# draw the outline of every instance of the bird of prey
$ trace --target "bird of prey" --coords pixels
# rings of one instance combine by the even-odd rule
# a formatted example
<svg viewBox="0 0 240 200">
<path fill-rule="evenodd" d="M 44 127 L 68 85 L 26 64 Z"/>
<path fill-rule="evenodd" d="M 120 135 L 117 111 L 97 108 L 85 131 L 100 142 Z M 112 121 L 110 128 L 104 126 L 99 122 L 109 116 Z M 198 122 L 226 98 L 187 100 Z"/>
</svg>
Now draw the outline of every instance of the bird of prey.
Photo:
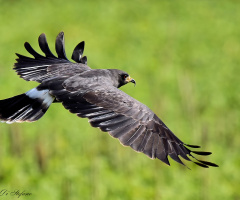
<svg viewBox="0 0 240 200">
<path fill-rule="evenodd" d="M 84 41 L 80 42 L 75 48 L 72 55 L 73 62 L 69 61 L 65 54 L 64 33 L 60 32 L 57 37 L 55 46 L 57 57 L 50 51 L 45 34 L 41 34 L 38 39 L 39 44 L 44 56 L 36 52 L 27 41 L 24 45 L 25 49 L 34 57 L 27 57 L 19 54 L 15 64 L 14 69 L 20 77 L 27 81 L 35 81 L 39 83 L 37 87 L 30 90 L 25 93 L 6 99 L 0 101 L 0 120 L 7 123 L 22 122 L 32 122 L 41 118 L 46 112 L 51 104 L 59 102 L 68 110 L 79 117 L 88 118 L 91 125 L 98 128 L 114 137 L 119 139 L 120 143 L 125 146 L 129 146 L 137 152 L 142 152 L 153 159 L 157 158 L 170 166 L 168 156 L 180 164 L 185 165 L 179 157 L 180 156 L 184 159 L 193 162 L 202 167 L 207 168 L 210 166 L 217 167 L 216 164 L 196 158 L 193 154 L 204 155 L 210 155 L 210 152 L 196 151 L 190 150 L 190 148 L 199 148 L 199 146 L 186 144 L 179 139 L 158 117 L 158 116 L 145 105 L 130 96 L 118 88 L 130 82 L 136 84 L 135 80 L 129 76 L 129 74 L 121 70 L 115 69 L 91 69 L 87 64 L 87 57 L 83 55 L 85 45 Z"/>
</svg>

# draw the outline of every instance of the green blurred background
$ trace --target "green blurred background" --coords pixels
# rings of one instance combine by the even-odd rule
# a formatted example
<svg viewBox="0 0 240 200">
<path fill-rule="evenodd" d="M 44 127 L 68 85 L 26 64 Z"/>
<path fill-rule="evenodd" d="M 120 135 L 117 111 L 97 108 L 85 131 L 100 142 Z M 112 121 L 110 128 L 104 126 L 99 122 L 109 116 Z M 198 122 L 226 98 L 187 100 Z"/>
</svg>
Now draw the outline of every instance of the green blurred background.
<svg viewBox="0 0 240 200">
<path fill-rule="evenodd" d="M 66 52 L 69 59 L 75 46 L 83 39 L 86 43 L 84 54 L 88 56 L 88 65 L 93 68 L 118 68 L 126 71 L 138 82 L 135 88 L 130 84 L 121 89 L 150 107 L 170 128 L 176 135 L 186 143 L 201 145 L 203 150 L 214 152 L 207 159 L 218 164 L 219 168 L 203 169 L 191 163 L 185 162 L 192 170 L 171 161 L 171 168 L 158 160 L 152 160 L 142 154 L 138 154 L 128 147 L 121 146 L 119 141 L 91 127 L 85 119 L 81 119 L 71 114 L 59 104 L 53 105 L 42 119 L 34 123 L 12 124 L 0 124 L 0 191 L 4 189 L 11 191 L 18 190 L 32 193 L 31 197 L 0 196 L 3 199 L 54 199 L 73 200 L 77 199 L 118 200 L 132 199 L 141 200 L 162 200 L 183 199 L 190 200 L 240 199 L 240 160 L 239 156 L 240 134 L 240 95 L 239 91 L 240 61 L 240 2 L 232 0 L 192 1 L 152 1 L 142 0 L 68 1 L 56 0 L 50 1 L 0 0 L 0 98 L 4 99 L 28 91 L 38 83 L 27 82 L 17 77 L 12 68 L 16 58 L 15 53 L 29 55 L 23 47 L 24 42 L 27 41 L 40 52 L 36 38 L 42 33 L 46 33 L 50 48 L 54 50 L 55 39 L 60 30 L 65 32 Z"/>
</svg>

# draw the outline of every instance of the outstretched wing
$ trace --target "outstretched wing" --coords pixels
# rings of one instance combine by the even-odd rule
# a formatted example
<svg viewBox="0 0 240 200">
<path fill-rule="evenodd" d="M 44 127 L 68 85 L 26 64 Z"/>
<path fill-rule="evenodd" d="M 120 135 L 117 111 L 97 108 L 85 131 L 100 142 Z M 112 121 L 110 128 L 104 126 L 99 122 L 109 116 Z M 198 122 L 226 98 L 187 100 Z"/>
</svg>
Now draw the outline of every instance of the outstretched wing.
<svg viewBox="0 0 240 200">
<path fill-rule="evenodd" d="M 27 41 L 24 45 L 26 49 L 34 58 L 32 58 L 18 54 L 16 54 L 18 57 L 14 66 L 14 69 L 21 78 L 28 81 L 34 81 L 41 82 L 46 79 L 61 74 L 67 75 L 69 74 L 73 75 L 75 73 L 80 73 L 86 70 L 91 69 L 87 65 L 87 56 L 82 57 L 84 49 L 84 41 L 78 44 L 75 48 L 72 55 L 72 59 L 79 64 L 73 63 L 68 60 L 66 56 L 65 50 L 64 37 L 64 33 L 60 32 L 57 36 L 55 46 L 58 57 L 53 54 L 49 48 L 45 34 L 41 34 L 38 39 L 39 45 L 41 49 L 45 56 L 38 53 L 34 50 Z"/>
<path fill-rule="evenodd" d="M 210 152 L 193 151 L 186 147 L 199 148 L 199 146 L 185 144 L 173 134 L 169 128 L 146 106 L 117 88 L 110 86 L 96 86 L 85 91 L 77 87 L 74 88 L 72 84 L 70 85 L 68 81 L 63 82 L 60 78 L 48 82 L 48 89 L 50 89 L 52 95 L 56 97 L 58 101 L 61 101 L 65 108 L 81 117 L 88 117 L 90 124 L 94 127 L 99 127 L 102 131 L 107 132 L 112 136 L 119 139 L 122 144 L 126 146 L 129 146 L 138 152 L 142 152 L 153 159 L 157 158 L 169 165 L 168 156 L 179 163 L 184 164 L 179 157 L 179 156 L 191 162 L 190 158 L 197 160 L 196 164 L 202 167 L 217 166 L 216 164 L 205 161 L 199 160 L 191 154 L 210 155 Z"/>
</svg>

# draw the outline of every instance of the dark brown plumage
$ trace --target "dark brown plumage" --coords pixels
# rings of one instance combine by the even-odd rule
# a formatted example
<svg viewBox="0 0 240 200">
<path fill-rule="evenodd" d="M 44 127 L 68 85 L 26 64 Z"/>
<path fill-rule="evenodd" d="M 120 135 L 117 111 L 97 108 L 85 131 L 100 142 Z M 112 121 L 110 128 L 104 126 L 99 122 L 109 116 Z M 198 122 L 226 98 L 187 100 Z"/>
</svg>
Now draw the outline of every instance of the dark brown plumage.
<svg viewBox="0 0 240 200">
<path fill-rule="evenodd" d="M 210 152 L 192 151 L 187 147 L 196 148 L 200 146 L 189 145 L 185 144 L 173 134 L 169 128 L 146 106 L 117 88 L 130 82 L 135 83 L 135 80 L 130 77 L 126 72 L 116 69 L 91 69 L 87 64 L 87 57 L 82 57 L 84 49 L 84 42 L 79 43 L 75 48 L 72 55 L 72 59 L 78 63 L 73 63 L 68 60 L 65 53 L 64 40 L 64 35 L 62 31 L 57 37 L 56 42 L 56 50 L 58 57 L 54 56 L 48 46 L 45 34 L 41 34 L 39 38 L 39 45 L 45 56 L 40 55 L 31 47 L 29 43 L 25 43 L 25 48 L 35 58 L 32 58 L 17 54 L 18 58 L 14 68 L 20 77 L 28 81 L 35 81 L 41 83 L 38 87 L 18 96 L 0 101 L 0 119 L 5 122 L 9 123 L 27 121 L 35 121 L 42 117 L 52 103 L 57 102 L 61 102 L 66 109 L 80 117 L 85 117 L 89 119 L 90 124 L 94 127 L 99 127 L 102 131 L 107 132 L 112 136 L 119 139 L 123 145 L 128 146 L 139 152 L 142 152 L 153 159 L 157 158 L 169 165 L 168 156 L 179 163 L 184 165 L 179 156 L 187 160 L 194 159 L 196 164 L 202 167 L 217 166 L 216 164 L 194 158 L 193 154 L 206 155 L 212 154 Z"/>
</svg>

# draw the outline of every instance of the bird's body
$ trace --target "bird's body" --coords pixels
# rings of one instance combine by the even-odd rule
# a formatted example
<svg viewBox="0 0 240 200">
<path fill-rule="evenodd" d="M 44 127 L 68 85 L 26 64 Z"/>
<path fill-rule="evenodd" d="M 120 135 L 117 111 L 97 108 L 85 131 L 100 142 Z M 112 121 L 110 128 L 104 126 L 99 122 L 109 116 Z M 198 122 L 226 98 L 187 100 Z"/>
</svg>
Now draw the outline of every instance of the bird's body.
<svg viewBox="0 0 240 200">
<path fill-rule="evenodd" d="M 138 152 L 142 152 L 151 158 L 157 158 L 169 165 L 168 156 L 180 163 L 183 164 L 178 155 L 187 160 L 191 157 L 197 160 L 195 163 L 203 167 L 214 166 L 218 166 L 212 163 L 196 159 L 192 154 L 209 155 L 209 152 L 192 151 L 185 146 L 188 146 L 197 148 L 198 146 L 184 144 L 181 140 L 177 138 L 165 124 L 145 105 L 128 95 L 118 88 L 130 82 L 135 84 L 135 80 L 130 77 L 126 72 L 116 69 L 91 69 L 87 64 L 87 58 L 82 56 L 84 48 L 84 42 L 79 43 L 74 50 L 72 58 L 76 63 L 70 62 L 66 57 L 64 45 L 64 36 L 61 32 L 56 39 L 56 50 L 58 57 L 54 56 L 49 48 L 44 34 L 40 35 L 39 40 L 39 45 L 45 56 L 39 54 L 33 50 L 29 43 L 25 43 L 25 49 L 35 57 L 31 58 L 17 54 L 18 58 L 14 68 L 20 77 L 28 81 L 35 81 L 40 83 L 37 87 L 23 94 L 7 99 L 0 101 L 0 119 L 5 122 L 9 123 L 26 121 L 30 122 L 35 121 L 42 117 L 52 103 L 61 102 L 66 109 L 80 117 L 84 117 L 88 118 L 91 125 L 98 128 L 116 138 L 118 138 L 123 145 L 129 146 Z"/>
</svg>

